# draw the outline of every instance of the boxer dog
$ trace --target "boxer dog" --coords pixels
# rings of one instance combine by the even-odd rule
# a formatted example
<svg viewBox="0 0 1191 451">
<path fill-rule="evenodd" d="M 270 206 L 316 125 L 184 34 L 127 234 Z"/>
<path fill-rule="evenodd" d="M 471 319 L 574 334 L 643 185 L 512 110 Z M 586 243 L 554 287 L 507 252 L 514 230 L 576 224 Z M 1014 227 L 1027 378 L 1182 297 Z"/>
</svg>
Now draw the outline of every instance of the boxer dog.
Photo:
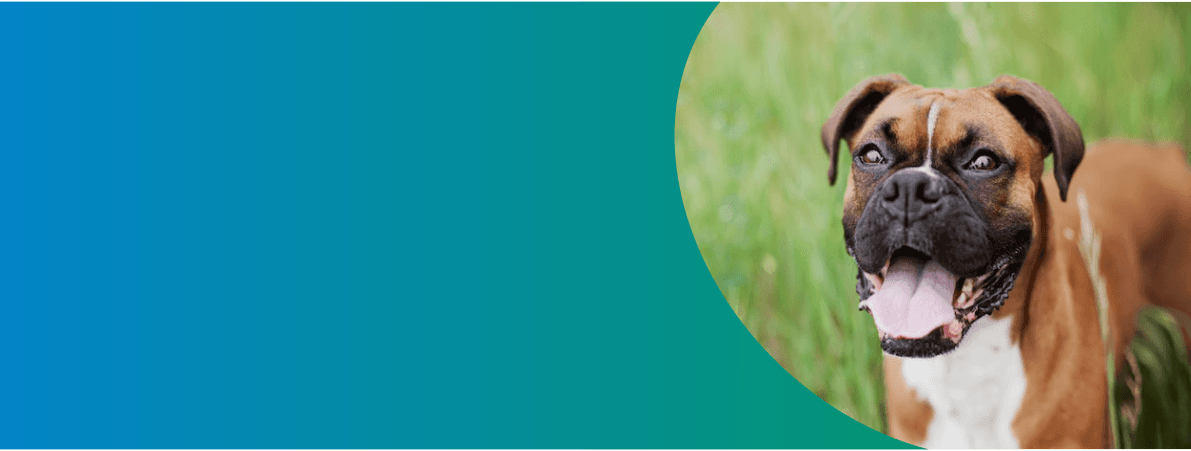
<svg viewBox="0 0 1191 451">
<path fill-rule="evenodd" d="M 847 251 L 858 264 L 859 308 L 872 314 L 883 350 L 889 435 L 915 445 L 949 448 L 1065 447 L 1110 448 L 1105 356 L 1092 280 L 1079 250 L 1084 225 L 1073 195 L 1084 197 L 1091 228 L 1102 237 L 1099 271 L 1106 283 L 1109 323 L 1119 369 L 1140 308 L 1150 304 L 1191 314 L 1191 175 L 1181 148 L 1124 141 L 1105 142 L 1086 151 L 1079 127 L 1051 93 L 1031 82 L 1006 75 L 983 87 L 962 90 L 921 88 L 896 74 L 865 79 L 840 101 L 822 129 L 822 142 L 830 158 L 829 180 L 834 184 L 840 139 L 846 140 L 852 162 L 843 202 L 843 226 Z M 1054 178 L 1043 177 L 1044 157 L 1053 156 Z"/>
</svg>

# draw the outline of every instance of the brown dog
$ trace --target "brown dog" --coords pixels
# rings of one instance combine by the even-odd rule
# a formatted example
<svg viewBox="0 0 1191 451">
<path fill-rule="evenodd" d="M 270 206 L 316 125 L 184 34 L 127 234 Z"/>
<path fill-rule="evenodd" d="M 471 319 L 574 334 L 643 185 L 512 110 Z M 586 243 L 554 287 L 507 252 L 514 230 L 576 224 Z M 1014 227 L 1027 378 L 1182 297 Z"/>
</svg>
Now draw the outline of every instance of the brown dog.
<svg viewBox="0 0 1191 451">
<path fill-rule="evenodd" d="M 846 140 L 853 160 L 844 200 L 843 222 L 848 253 L 857 260 L 860 308 L 873 314 L 884 352 L 890 436 L 926 447 L 1033 447 L 1110 447 L 1104 353 L 1092 282 L 1078 246 L 1087 225 L 1103 237 L 1099 271 L 1106 281 L 1110 325 L 1119 366 L 1139 309 L 1150 304 L 1191 313 L 1191 177 L 1181 148 L 1122 141 L 1105 142 L 1085 152 L 1081 130 L 1050 92 L 1031 82 L 1005 76 L 984 87 L 962 90 L 921 88 L 896 74 L 865 79 L 841 100 L 822 129 L 822 141 L 831 159 L 829 178 L 834 183 L 839 140 Z M 1054 180 L 1042 177 L 1045 156 L 1054 155 Z M 1077 197 L 1085 198 L 1089 221 L 1082 222 Z"/>
</svg>

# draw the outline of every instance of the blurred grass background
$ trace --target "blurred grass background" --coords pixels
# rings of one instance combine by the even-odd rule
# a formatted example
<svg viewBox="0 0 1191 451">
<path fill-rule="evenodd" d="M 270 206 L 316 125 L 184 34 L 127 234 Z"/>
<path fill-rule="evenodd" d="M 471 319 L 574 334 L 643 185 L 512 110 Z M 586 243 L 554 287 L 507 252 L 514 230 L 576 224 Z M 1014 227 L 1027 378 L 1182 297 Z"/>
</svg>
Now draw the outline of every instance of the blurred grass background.
<svg viewBox="0 0 1191 451">
<path fill-rule="evenodd" d="M 836 102 L 854 85 L 868 76 L 895 72 L 922 86 L 963 88 L 983 85 L 1005 73 L 1036 81 L 1054 93 L 1081 126 L 1087 143 L 1118 136 L 1189 143 L 1187 115 L 1191 94 L 1187 48 L 1191 48 L 1191 6 L 1184 4 L 891 4 L 720 4 L 713 12 L 691 50 L 678 96 L 675 132 L 677 168 L 684 204 L 699 248 L 722 292 L 745 326 L 782 366 L 827 402 L 866 425 L 884 432 L 881 354 L 870 317 L 856 309 L 855 264 L 845 253 L 840 219 L 844 183 L 827 186 L 827 159 L 819 141 L 819 129 Z M 841 156 L 841 181 L 851 164 Z"/>
</svg>

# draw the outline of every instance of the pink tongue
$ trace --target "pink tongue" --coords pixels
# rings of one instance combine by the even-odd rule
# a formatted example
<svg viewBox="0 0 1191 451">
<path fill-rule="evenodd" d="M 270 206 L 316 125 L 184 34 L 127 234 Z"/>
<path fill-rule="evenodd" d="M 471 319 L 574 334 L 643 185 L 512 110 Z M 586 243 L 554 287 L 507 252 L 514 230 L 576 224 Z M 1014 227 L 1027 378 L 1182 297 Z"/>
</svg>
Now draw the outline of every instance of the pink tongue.
<svg viewBox="0 0 1191 451">
<path fill-rule="evenodd" d="M 955 319 L 952 300 L 958 277 L 943 268 L 933 260 L 925 262 L 913 257 L 899 257 L 891 263 L 881 288 L 865 301 L 874 319 L 877 329 L 896 338 L 921 338 L 940 326 L 946 325 Z"/>
</svg>

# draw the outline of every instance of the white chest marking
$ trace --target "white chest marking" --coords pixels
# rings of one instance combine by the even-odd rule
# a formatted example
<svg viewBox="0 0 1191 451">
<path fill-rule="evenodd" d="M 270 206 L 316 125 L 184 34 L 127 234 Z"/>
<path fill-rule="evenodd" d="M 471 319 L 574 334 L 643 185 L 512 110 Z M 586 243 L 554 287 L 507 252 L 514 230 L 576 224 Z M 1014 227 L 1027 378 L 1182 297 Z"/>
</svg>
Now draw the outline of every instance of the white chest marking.
<svg viewBox="0 0 1191 451">
<path fill-rule="evenodd" d="M 931 405 L 933 414 L 923 446 L 927 448 L 1018 448 L 1019 444 L 1013 433 L 1011 425 L 1021 405 L 1026 386 L 1020 348 L 1010 342 L 1011 318 L 996 320 L 986 316 L 973 324 L 958 347 L 950 353 L 927 359 L 902 358 L 902 374 L 905 381 L 920 397 Z"/>
</svg>

